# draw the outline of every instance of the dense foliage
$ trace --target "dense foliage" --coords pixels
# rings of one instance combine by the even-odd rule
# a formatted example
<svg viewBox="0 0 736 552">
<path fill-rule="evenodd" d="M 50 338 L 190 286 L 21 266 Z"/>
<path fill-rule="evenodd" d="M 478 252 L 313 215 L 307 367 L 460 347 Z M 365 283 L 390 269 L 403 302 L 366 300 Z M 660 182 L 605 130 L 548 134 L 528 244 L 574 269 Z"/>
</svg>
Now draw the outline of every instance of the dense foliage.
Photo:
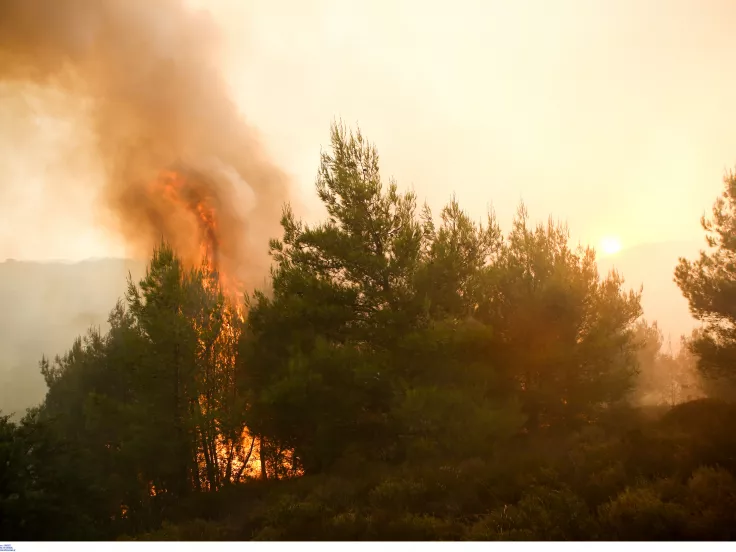
<svg viewBox="0 0 736 552">
<path fill-rule="evenodd" d="M 716 385 L 711 385 L 711 391 L 732 399 L 736 390 L 736 312 L 734 305 L 736 290 L 736 174 L 730 172 L 724 179 L 724 191 L 714 204 L 710 220 L 703 215 L 701 223 L 706 233 L 706 240 L 709 247 L 707 251 L 701 251 L 700 257 L 693 262 L 681 258 L 675 273 L 676 281 L 688 300 L 692 315 L 703 323 L 702 329 L 696 332 L 691 341 L 691 349 L 698 357 L 701 370 L 711 382 L 717 381 Z"/>
<path fill-rule="evenodd" d="M 381 180 L 377 151 L 359 134 L 334 125 L 331 150 L 322 155 L 316 188 L 328 218 L 314 227 L 299 220 L 289 206 L 284 207 L 281 238 L 270 241 L 273 263 L 271 288 L 254 292 L 242 310 L 225 297 L 206 266 L 188 270 L 165 243 L 155 250 L 145 278 L 128 284 L 127 296 L 111 311 L 109 332 L 90 331 L 62 357 L 40 363 L 49 389 L 45 401 L 18 421 L 0 417 L 0 528 L 7 539 L 673 539 L 731 539 L 736 527 L 736 440 L 727 429 L 736 412 L 732 404 L 705 398 L 692 367 L 699 354 L 703 368 L 727 365 L 728 336 L 717 321 L 728 318 L 727 296 L 736 232 L 722 202 L 717 220 L 720 250 L 691 265 L 683 260 L 676 275 L 693 308 L 709 325 L 677 355 L 663 352 L 659 329 L 641 320 L 640 293 L 625 292 L 619 274 L 598 275 L 593 249 L 569 248 L 567 228 L 553 222 L 533 226 L 522 204 L 506 236 L 491 212 L 483 223 L 474 222 L 453 198 L 436 219 L 427 207 L 418 210 L 415 196 Z"/>
</svg>

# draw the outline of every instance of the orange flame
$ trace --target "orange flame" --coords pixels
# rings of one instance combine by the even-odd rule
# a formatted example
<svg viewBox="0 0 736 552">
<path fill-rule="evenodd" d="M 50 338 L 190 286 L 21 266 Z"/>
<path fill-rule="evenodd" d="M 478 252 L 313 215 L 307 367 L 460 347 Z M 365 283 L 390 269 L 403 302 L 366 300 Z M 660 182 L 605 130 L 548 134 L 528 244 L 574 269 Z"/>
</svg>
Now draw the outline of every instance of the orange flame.
<svg viewBox="0 0 736 552">
<path fill-rule="evenodd" d="M 162 171 L 154 182 L 152 192 L 161 194 L 172 210 L 187 215 L 197 232 L 197 251 L 188 250 L 178 251 L 187 263 L 196 266 L 205 266 L 213 283 L 220 285 L 224 293 L 232 299 L 242 297 L 242 286 L 234 274 L 229 274 L 221 261 L 221 240 L 217 209 L 214 198 L 208 193 L 208 187 L 204 185 L 198 174 L 172 170 Z M 192 236 L 173 236 L 177 241 L 190 240 Z"/>
<path fill-rule="evenodd" d="M 177 250 L 186 264 L 206 269 L 202 284 L 206 291 L 217 291 L 218 285 L 229 300 L 218 314 L 221 325 L 214 340 L 207 345 L 201 338 L 199 355 L 209 369 L 203 371 L 201 384 L 204 394 L 198 398 L 203 431 L 208 435 L 210 446 L 215 446 L 215 455 L 210 454 L 200 446 L 197 456 L 200 483 L 203 488 L 208 488 L 213 482 L 209 480 L 206 466 L 208 462 L 222 476 L 230 470 L 234 474 L 252 475 L 254 459 L 247 446 L 253 439 L 245 427 L 240 436 L 233 439 L 222 434 L 219 428 L 221 422 L 210 418 L 209 413 L 218 407 L 208 395 L 212 385 L 226 384 L 231 387 L 235 385 L 235 345 L 239 337 L 238 320 L 243 321 L 244 317 L 238 298 L 240 287 L 235 276 L 224 272 L 220 257 L 220 239 L 218 217 L 215 200 L 208 192 L 208 188 L 197 174 L 170 170 L 164 171 L 151 184 L 151 192 L 162 197 L 169 212 L 161 214 L 168 217 L 181 215 L 188 220 L 189 228 L 196 231 L 196 236 L 181 235 L 183 226 L 172 226 L 174 235 L 166 237 L 175 245 L 185 244 Z M 199 334 L 204 334 L 207 321 L 193 321 L 194 327 Z M 155 488 L 151 488 L 151 495 L 155 496 Z M 232 469 L 226 469 L 229 462 Z M 212 351 L 217 351 L 212 357 Z"/>
<path fill-rule="evenodd" d="M 234 388 L 235 384 L 236 357 L 235 346 L 240 336 L 240 327 L 236 322 L 244 320 L 243 306 L 238 298 L 242 296 L 242 285 L 234 274 L 229 274 L 220 257 L 221 237 L 216 198 L 209 193 L 204 181 L 197 173 L 173 170 L 168 170 L 161 173 L 152 183 L 152 192 L 161 196 L 171 211 L 160 215 L 168 217 L 183 215 L 190 225 L 190 233 L 196 229 L 196 236 L 182 235 L 182 226 L 172 227 L 173 236 L 168 236 L 186 264 L 207 269 L 202 284 L 207 291 L 216 291 L 218 285 L 229 300 L 219 313 L 221 325 L 214 340 L 207 343 L 200 338 L 199 356 L 208 368 L 202 375 L 202 390 L 221 384 Z M 210 489 L 211 484 L 207 472 L 207 466 L 218 471 L 224 478 L 229 472 L 231 479 L 238 480 L 242 477 L 258 477 L 260 473 L 261 455 L 261 444 L 254 450 L 256 439 L 245 426 L 238 436 L 227 437 L 220 429 L 220 422 L 211 418 L 208 413 L 216 411 L 219 405 L 213 404 L 213 398 L 206 393 L 199 397 L 199 408 L 204 431 L 214 449 L 199 447 L 197 458 L 201 487 Z M 281 463 L 286 467 L 294 464 L 293 451 L 282 451 Z M 207 320 L 193 321 L 194 328 L 201 336 L 206 332 Z M 153 497 L 157 490 L 152 487 L 150 491 Z M 185 244 L 184 248 L 177 248 L 177 244 Z"/>
</svg>

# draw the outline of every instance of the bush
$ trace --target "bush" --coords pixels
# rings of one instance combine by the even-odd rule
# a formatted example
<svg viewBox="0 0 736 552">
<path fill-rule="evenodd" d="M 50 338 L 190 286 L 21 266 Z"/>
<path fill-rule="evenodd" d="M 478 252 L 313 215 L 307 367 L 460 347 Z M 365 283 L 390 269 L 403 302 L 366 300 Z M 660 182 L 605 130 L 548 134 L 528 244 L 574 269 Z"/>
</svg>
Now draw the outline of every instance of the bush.
<svg viewBox="0 0 736 552">
<path fill-rule="evenodd" d="M 721 468 L 702 467 L 695 472 L 688 482 L 686 496 L 693 514 L 689 525 L 691 536 L 696 539 L 713 540 L 731 540 L 736 538 L 736 482 L 733 475 Z"/>
<path fill-rule="evenodd" d="M 376 534 L 379 540 L 421 541 L 438 540 L 458 540 L 463 535 L 463 529 L 461 525 L 451 519 L 446 519 L 428 515 L 406 514 L 389 522 Z"/>
<path fill-rule="evenodd" d="M 136 540 L 151 541 L 210 541 L 233 540 L 233 528 L 222 522 L 215 522 L 197 519 L 179 524 L 172 524 L 165 521 L 159 530 L 144 535 Z"/>
<path fill-rule="evenodd" d="M 679 540 L 687 537 L 685 529 L 687 518 L 687 512 L 682 506 L 672 503 L 663 502 L 660 498 L 659 494 L 652 486 L 636 488 L 628 488 L 613 500 L 599 509 L 599 517 L 604 537 L 619 540 Z"/>
<path fill-rule="evenodd" d="M 540 486 L 527 493 L 516 505 L 510 506 L 506 505 L 493 511 L 479 520 L 469 529 L 467 537 L 474 540 L 567 540 L 590 539 L 595 533 L 595 522 L 582 499 L 567 489 L 558 490 Z"/>
</svg>

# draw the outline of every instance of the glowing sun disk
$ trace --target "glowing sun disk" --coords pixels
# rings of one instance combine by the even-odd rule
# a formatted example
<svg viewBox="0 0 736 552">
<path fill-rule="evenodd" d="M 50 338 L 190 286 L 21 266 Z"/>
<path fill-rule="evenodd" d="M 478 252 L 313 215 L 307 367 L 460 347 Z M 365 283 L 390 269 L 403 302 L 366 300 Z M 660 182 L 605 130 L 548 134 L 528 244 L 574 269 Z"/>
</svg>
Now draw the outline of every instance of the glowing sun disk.
<svg viewBox="0 0 736 552">
<path fill-rule="evenodd" d="M 621 250 L 622 246 L 620 239 L 614 236 L 608 236 L 601 239 L 601 251 L 606 255 L 612 255 L 617 253 Z"/>
</svg>

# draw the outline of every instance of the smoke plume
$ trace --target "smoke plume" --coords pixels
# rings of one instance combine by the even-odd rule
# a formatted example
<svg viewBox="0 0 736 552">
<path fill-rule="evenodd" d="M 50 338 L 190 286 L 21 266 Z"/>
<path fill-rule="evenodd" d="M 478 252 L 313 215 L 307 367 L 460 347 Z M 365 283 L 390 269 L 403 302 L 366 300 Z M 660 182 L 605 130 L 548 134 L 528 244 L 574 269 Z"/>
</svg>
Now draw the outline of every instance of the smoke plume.
<svg viewBox="0 0 736 552">
<path fill-rule="evenodd" d="M 104 206 L 129 244 L 146 254 L 163 236 L 189 261 L 197 262 L 204 251 L 211 256 L 220 271 L 249 284 L 262 275 L 267 258 L 267 239 L 274 235 L 282 202 L 287 198 L 287 183 L 284 174 L 268 160 L 253 130 L 246 123 L 231 100 L 217 65 L 219 41 L 217 28 L 205 13 L 189 11 L 179 0 L 0 0 L 0 81 L 28 84 L 54 89 L 89 101 L 94 142 L 105 172 Z"/>
</svg>

